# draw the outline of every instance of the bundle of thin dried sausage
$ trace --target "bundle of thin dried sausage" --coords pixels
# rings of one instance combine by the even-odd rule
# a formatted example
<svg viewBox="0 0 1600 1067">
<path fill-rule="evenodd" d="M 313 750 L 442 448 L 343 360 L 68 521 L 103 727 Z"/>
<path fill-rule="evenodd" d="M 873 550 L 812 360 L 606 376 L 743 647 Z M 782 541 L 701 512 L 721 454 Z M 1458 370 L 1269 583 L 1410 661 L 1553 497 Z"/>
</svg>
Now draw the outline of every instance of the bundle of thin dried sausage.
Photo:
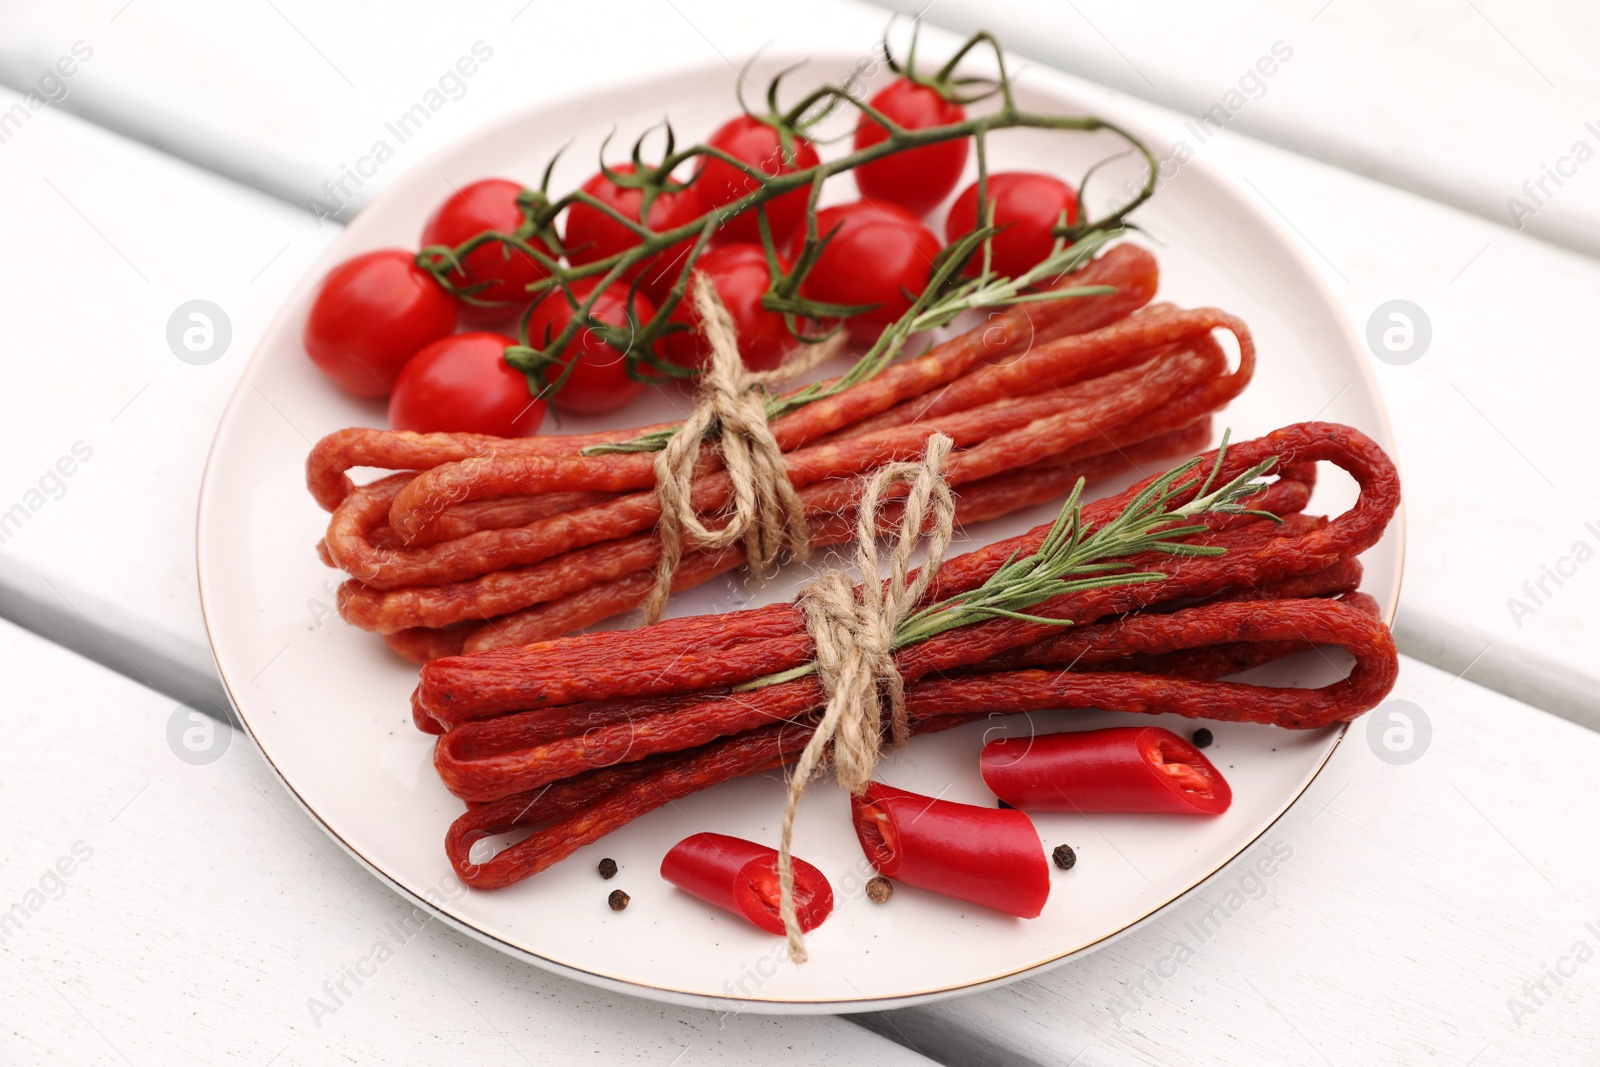
<svg viewBox="0 0 1600 1067">
<path fill-rule="evenodd" d="M 1116 292 L 1016 305 L 963 335 L 773 421 L 772 430 L 804 509 L 812 547 L 852 540 L 860 478 L 885 464 L 918 455 L 931 432 L 948 434 L 958 447 L 944 473 L 958 495 L 958 521 L 977 522 L 1060 497 L 1081 477 L 1097 480 L 1197 449 L 1211 433 L 1210 416 L 1244 388 L 1254 372 L 1254 346 L 1244 325 L 1220 310 L 1146 306 L 1157 286 L 1156 261 L 1136 245 L 1119 245 L 1062 281 L 1063 286 L 1110 285 Z M 585 451 L 635 437 L 644 430 L 515 439 L 351 429 L 319 441 L 308 461 L 308 483 L 315 498 L 333 512 L 320 552 L 350 576 L 338 593 L 339 614 L 353 625 L 384 635 L 390 646 L 414 661 L 524 644 L 570 633 L 639 606 L 654 582 L 661 549 L 653 530 L 661 514 L 651 454 Z M 694 509 L 714 528 L 728 505 L 732 486 L 715 449 L 703 451 L 689 495 Z M 741 547 L 696 551 L 690 546 L 673 574 L 673 589 L 687 588 L 744 563 Z M 357 488 L 345 472 L 357 466 L 398 472 Z M 1214 335 L 1220 329 L 1236 336 L 1240 356 L 1233 369 Z"/>
<path fill-rule="evenodd" d="M 1161 580 L 1078 590 L 1035 605 L 1029 617 L 993 618 L 931 636 L 896 653 L 912 732 L 942 729 L 984 714 L 1088 707 L 1261 723 L 1302 730 L 1348 721 L 1378 703 L 1394 683 L 1398 656 L 1373 600 L 1355 591 L 1362 575 L 1356 557 L 1379 539 L 1399 503 L 1396 468 L 1373 441 L 1346 426 L 1299 424 L 1227 450 L 1217 476 L 1228 479 L 1273 456 L 1279 478 L 1250 498 L 1252 513 L 1209 514 L 1186 540 L 1221 554 L 1191 555 L 1149 551 L 1126 561 Z M 413 705 L 419 722 L 445 728 L 434 759 L 444 783 L 471 806 L 451 829 L 446 849 L 463 881 L 491 888 L 522 879 L 660 804 L 715 783 L 783 763 L 803 748 L 826 697 L 815 675 L 747 687 L 806 664 L 815 653 L 799 608 L 784 604 L 749 611 L 671 620 L 628 633 L 602 632 L 438 660 L 424 667 Z M 1355 660 L 1349 676 L 1317 689 L 1282 688 L 1219 678 L 1320 644 L 1343 647 Z M 1050 530 L 1041 528 L 943 563 L 927 600 L 975 590 L 1020 554 L 1035 552 Z M 1303 515 L 1317 461 L 1329 461 L 1353 476 L 1361 491 L 1355 506 L 1332 520 Z M 470 846 L 483 836 L 531 826 L 533 835 L 486 861 L 473 862 Z M 1111 523 L 1146 486 L 1083 507 L 1084 522 Z M 1066 630 L 1035 618 L 1072 620 Z"/>
</svg>

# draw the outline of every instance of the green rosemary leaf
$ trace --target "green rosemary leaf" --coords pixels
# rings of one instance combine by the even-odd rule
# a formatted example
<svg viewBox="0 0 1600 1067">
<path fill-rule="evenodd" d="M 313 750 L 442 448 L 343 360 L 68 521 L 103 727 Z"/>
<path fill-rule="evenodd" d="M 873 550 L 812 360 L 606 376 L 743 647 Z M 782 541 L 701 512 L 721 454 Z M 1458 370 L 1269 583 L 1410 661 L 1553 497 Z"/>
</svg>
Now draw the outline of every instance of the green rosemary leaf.
<svg viewBox="0 0 1600 1067">
<path fill-rule="evenodd" d="M 1071 626 L 1074 620 L 1034 614 L 1028 610 L 1066 593 L 1162 581 L 1168 576 L 1158 571 L 1132 571 L 1130 558 L 1146 551 L 1180 557 L 1205 557 L 1225 554 L 1225 548 L 1183 540 L 1211 529 L 1192 520 L 1206 514 L 1248 514 L 1277 519 L 1269 513 L 1244 507 L 1240 502 L 1266 487 L 1256 480 L 1276 465 L 1276 458 L 1265 460 L 1218 488 L 1212 488 L 1223 467 L 1228 438 L 1225 434 L 1215 462 L 1203 480 L 1189 478 L 1202 461 L 1194 459 L 1161 475 L 1134 496 L 1117 516 L 1095 530 L 1083 521 L 1081 503 L 1083 480 L 1078 482 L 1032 556 L 1013 553 L 984 584 L 927 605 L 908 614 L 897 627 L 893 648 L 897 650 L 949 631 L 986 620 L 1003 619 L 1054 626 Z M 816 665 L 812 664 L 755 680 L 737 688 L 747 690 L 811 674 Z M 1191 494 L 1187 503 L 1175 504 L 1176 499 Z"/>
<path fill-rule="evenodd" d="M 1174 556 L 1219 556 L 1225 554 L 1226 550 L 1221 546 L 1163 543 L 1149 545 L 1147 550 Z"/>
<path fill-rule="evenodd" d="M 1072 620 L 1034 615 L 1000 608 L 994 608 L 984 613 L 990 618 L 1006 618 L 1023 622 L 1048 625 L 1067 626 L 1073 625 Z"/>
</svg>

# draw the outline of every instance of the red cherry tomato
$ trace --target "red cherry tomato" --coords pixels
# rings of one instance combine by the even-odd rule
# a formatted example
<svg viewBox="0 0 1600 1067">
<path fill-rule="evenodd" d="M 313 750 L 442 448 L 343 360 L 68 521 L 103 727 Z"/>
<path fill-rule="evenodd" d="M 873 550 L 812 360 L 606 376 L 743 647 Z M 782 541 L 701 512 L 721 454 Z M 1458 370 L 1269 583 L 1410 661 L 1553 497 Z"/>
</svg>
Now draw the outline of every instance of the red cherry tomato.
<svg viewBox="0 0 1600 1067">
<path fill-rule="evenodd" d="M 617 254 L 640 243 L 635 233 L 599 209 L 577 202 L 568 209 L 564 239 L 570 262 L 581 265 Z M 626 274 L 627 281 L 643 275 L 642 289 L 654 299 L 670 289 L 694 243 L 692 238 L 676 244 L 637 265 Z M 705 213 L 696 192 L 691 188 L 659 193 L 651 204 L 645 226 L 654 231 L 668 230 L 691 222 Z M 629 218 L 638 222 L 644 194 L 643 190 L 620 187 L 600 172 L 582 186 L 584 191 Z M 610 168 L 616 174 L 632 174 L 636 168 L 631 162 Z"/>
<path fill-rule="evenodd" d="M 518 314 L 531 300 L 525 286 L 549 274 L 539 262 L 520 249 L 498 242 L 485 243 L 464 256 L 463 268 L 451 272 L 450 282 L 461 286 L 490 282 L 488 286 L 474 293 L 473 298 L 502 305 L 490 308 L 459 300 L 462 318 L 477 323 L 504 321 Z M 525 221 L 516 200 L 523 187 L 518 183 L 502 179 L 487 179 L 467 185 L 448 197 L 428 220 L 421 235 L 422 244 L 455 247 L 485 231 L 514 232 Z M 536 238 L 530 243 L 548 255 L 549 248 Z"/>
<path fill-rule="evenodd" d="M 778 132 L 769 124 L 745 114 L 729 121 L 712 134 L 706 143 L 725 152 L 771 176 L 816 166 L 821 160 L 811 142 L 798 135 L 792 139 L 793 161 L 786 163 Z M 750 175 L 722 160 L 707 157 L 692 187 L 707 210 L 719 207 L 754 191 L 757 185 Z M 810 190 L 801 188 L 763 204 L 758 210 L 765 211 L 773 238 L 781 244 L 803 219 Z M 759 229 L 756 212 L 752 210 L 733 218 L 720 229 L 716 239 L 720 242 L 759 242 Z"/>
<path fill-rule="evenodd" d="M 1004 172 L 988 175 L 987 190 L 995 224 L 1005 227 L 992 238 L 992 269 L 1003 276 L 1016 277 L 1043 260 L 1051 253 L 1055 240 L 1052 231 L 1064 211 L 1067 225 L 1075 223 L 1078 215 L 1077 195 L 1070 185 L 1050 175 L 1028 172 Z M 951 208 L 946 223 L 946 237 L 952 242 L 977 228 L 977 186 L 975 182 L 958 196 Z M 981 249 L 968 264 L 968 273 L 976 273 L 981 266 Z"/>
<path fill-rule="evenodd" d="M 388 412 L 391 429 L 421 432 L 468 432 L 504 437 L 522 437 L 536 433 L 545 415 L 545 403 L 531 395 L 526 376 L 504 363 L 504 348 L 515 343 L 510 337 L 484 331 L 449 336 L 424 347 L 402 369 L 390 397 Z"/>
<path fill-rule="evenodd" d="M 786 325 L 782 315 L 762 307 L 761 300 L 772 282 L 764 250 L 758 243 L 732 243 L 709 250 L 697 260 L 694 273 L 707 275 L 733 320 L 740 354 L 747 368 L 757 371 L 775 368 L 797 342 Z M 684 323 L 690 330 L 668 333 L 662 340 L 664 356 L 681 367 L 703 367 L 709 356 L 709 346 L 701 332 L 701 319 L 692 302 L 692 288 L 672 314 L 673 320 Z"/>
<path fill-rule="evenodd" d="M 828 208 L 818 212 L 818 233 L 823 236 L 838 228 L 800 287 L 803 296 L 821 302 L 854 305 L 878 305 L 875 309 L 849 319 L 848 330 L 856 341 L 869 343 L 910 307 L 912 300 L 925 289 L 941 244 L 929 228 L 897 203 L 857 201 Z M 793 234 L 787 252 L 791 260 L 797 256 L 804 234 Z"/>
<path fill-rule="evenodd" d="M 386 397 L 405 362 L 426 345 L 455 331 L 456 303 L 428 273 L 415 265 L 412 252 L 389 248 L 357 256 L 335 267 L 324 279 L 310 311 L 303 336 L 306 351 L 313 362 L 344 391 L 358 397 Z"/>
<path fill-rule="evenodd" d="M 567 366 L 573 366 L 560 388 L 550 396 L 551 403 L 562 412 L 593 414 L 614 410 L 638 396 L 646 385 L 627 374 L 627 356 L 631 349 L 617 349 L 591 328 L 581 328 L 547 373 L 549 381 L 556 382 Z M 635 331 L 655 315 L 654 305 L 642 295 L 634 297 L 630 311 L 627 286 L 616 285 L 602 291 L 591 310 L 591 318 L 606 325 Z M 533 346 L 545 351 L 573 318 L 576 311 L 564 292 L 559 289 L 546 293 L 534 307 L 528 323 L 528 336 Z M 572 283 L 571 297 L 581 305 L 598 284 L 591 278 Z"/>
<path fill-rule="evenodd" d="M 853 170 L 858 188 L 863 198 L 896 201 L 918 216 L 928 213 L 956 188 L 968 156 L 968 139 L 963 138 L 903 151 L 863 165 Z M 909 129 L 923 129 L 957 123 L 966 119 L 963 106 L 945 99 L 937 90 L 901 77 L 871 98 L 870 105 L 900 126 Z M 885 127 L 864 113 L 859 118 L 854 138 L 854 148 L 858 151 L 884 141 L 889 134 Z"/>
</svg>

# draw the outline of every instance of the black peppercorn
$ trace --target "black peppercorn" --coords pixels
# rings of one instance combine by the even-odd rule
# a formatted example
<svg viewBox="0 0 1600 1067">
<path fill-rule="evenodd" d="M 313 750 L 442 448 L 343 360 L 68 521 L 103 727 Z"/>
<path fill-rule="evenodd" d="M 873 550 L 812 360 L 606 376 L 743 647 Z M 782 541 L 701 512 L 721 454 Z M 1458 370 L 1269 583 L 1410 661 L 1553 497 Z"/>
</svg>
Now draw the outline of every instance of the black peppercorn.
<svg viewBox="0 0 1600 1067">
<path fill-rule="evenodd" d="M 873 903 L 880 904 L 889 900 L 893 893 L 893 885 L 888 879 L 881 876 L 875 876 L 866 884 L 866 896 Z"/>
<path fill-rule="evenodd" d="M 611 910 L 620 912 L 628 906 L 631 898 L 627 893 L 619 889 L 611 892 L 608 897 L 608 904 Z"/>
<path fill-rule="evenodd" d="M 1076 862 L 1076 854 L 1069 845 L 1063 844 L 1057 846 L 1053 851 L 1052 856 L 1053 862 L 1059 869 L 1066 870 L 1072 869 Z"/>
<path fill-rule="evenodd" d="M 1192 735 L 1192 742 L 1196 748 L 1201 749 L 1209 747 L 1212 743 L 1214 739 L 1212 732 L 1206 728 L 1198 728 Z"/>
<path fill-rule="evenodd" d="M 599 861 L 598 868 L 598 872 L 602 878 L 609 880 L 617 874 L 618 870 L 618 865 L 614 859 L 607 857 Z"/>
</svg>

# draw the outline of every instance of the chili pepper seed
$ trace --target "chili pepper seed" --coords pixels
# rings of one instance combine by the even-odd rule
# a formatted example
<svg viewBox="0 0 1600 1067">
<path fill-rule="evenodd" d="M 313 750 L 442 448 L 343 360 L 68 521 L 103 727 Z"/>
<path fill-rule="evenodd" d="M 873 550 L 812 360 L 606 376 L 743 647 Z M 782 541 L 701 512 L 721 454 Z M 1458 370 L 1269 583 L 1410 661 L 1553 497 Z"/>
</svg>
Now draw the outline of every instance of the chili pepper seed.
<svg viewBox="0 0 1600 1067">
<path fill-rule="evenodd" d="M 611 892 L 607 898 L 608 904 L 611 910 L 620 912 L 627 907 L 631 899 L 627 893 L 619 889 Z"/>
<path fill-rule="evenodd" d="M 875 876 L 866 884 L 866 894 L 868 899 L 875 904 L 882 904 L 889 900 L 893 893 L 894 889 L 892 882 L 881 876 Z"/>
<path fill-rule="evenodd" d="M 1053 862 L 1059 869 L 1066 870 L 1072 869 L 1076 862 L 1076 855 L 1074 851 L 1069 845 L 1061 844 L 1054 849 L 1052 855 Z"/>
<path fill-rule="evenodd" d="M 600 860 L 598 866 L 598 872 L 602 878 L 608 880 L 614 877 L 618 871 L 618 865 L 614 859 L 608 857 Z"/>
<path fill-rule="evenodd" d="M 1201 749 L 1209 747 L 1212 743 L 1214 739 L 1212 732 L 1206 728 L 1198 728 L 1192 735 L 1192 742 L 1196 748 Z"/>
</svg>

